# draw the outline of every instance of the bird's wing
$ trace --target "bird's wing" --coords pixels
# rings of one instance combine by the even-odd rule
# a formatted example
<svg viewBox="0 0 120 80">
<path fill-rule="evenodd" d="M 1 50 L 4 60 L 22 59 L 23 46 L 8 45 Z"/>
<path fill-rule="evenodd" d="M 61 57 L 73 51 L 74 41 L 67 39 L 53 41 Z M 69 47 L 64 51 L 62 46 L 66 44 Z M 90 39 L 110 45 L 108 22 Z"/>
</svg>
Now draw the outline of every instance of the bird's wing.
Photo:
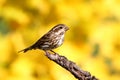
<svg viewBox="0 0 120 80">
<path fill-rule="evenodd" d="M 51 39 L 52 35 L 49 33 L 48 33 L 44 35 L 33 45 L 35 46 L 37 46 L 40 45 L 38 46 L 46 44 L 52 41 L 52 37 Z"/>
</svg>

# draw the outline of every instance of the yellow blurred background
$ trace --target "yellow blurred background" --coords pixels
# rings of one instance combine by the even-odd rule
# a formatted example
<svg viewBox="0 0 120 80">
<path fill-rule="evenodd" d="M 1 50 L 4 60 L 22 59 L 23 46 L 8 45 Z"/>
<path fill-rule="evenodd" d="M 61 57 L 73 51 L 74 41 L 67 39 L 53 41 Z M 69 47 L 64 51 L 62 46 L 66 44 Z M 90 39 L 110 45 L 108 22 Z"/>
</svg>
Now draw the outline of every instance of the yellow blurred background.
<svg viewBox="0 0 120 80">
<path fill-rule="evenodd" d="M 60 47 L 54 50 L 59 54 L 65 56 L 70 60 L 75 62 L 78 66 L 84 70 L 88 71 L 99 79 L 102 80 L 120 80 L 120 0 L 0 0 L 0 80 L 76 80 L 73 75 L 55 63 L 51 61 L 44 55 L 44 51 L 40 50 L 32 50 L 25 53 L 17 53 L 18 51 L 23 49 L 31 45 L 37 41 L 40 37 L 48 31 L 55 25 L 61 23 L 65 24 L 70 27 L 70 30 L 66 33 L 65 40 L 64 44 Z"/>
</svg>

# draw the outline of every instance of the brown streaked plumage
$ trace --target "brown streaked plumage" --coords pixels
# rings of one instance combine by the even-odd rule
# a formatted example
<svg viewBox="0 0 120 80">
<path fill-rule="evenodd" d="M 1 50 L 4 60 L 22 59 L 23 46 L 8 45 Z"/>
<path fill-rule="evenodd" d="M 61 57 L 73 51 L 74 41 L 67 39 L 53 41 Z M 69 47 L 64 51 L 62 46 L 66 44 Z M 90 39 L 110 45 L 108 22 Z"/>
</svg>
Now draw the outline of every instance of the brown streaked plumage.
<svg viewBox="0 0 120 80">
<path fill-rule="evenodd" d="M 64 41 L 64 36 L 66 31 L 70 29 L 64 24 L 59 24 L 55 26 L 51 29 L 51 30 L 41 37 L 36 43 L 31 46 L 20 51 L 18 52 L 22 52 L 23 50 L 24 53 L 28 51 L 28 50 L 35 49 L 40 49 L 45 51 L 49 50 L 53 52 L 55 52 L 51 50 L 54 49 L 62 45 Z"/>
</svg>

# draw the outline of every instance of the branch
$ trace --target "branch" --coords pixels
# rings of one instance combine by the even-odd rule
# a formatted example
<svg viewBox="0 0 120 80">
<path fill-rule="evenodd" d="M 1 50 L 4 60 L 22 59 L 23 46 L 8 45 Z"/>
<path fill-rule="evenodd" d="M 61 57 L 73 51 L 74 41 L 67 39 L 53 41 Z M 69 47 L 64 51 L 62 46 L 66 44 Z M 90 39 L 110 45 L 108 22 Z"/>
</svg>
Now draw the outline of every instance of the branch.
<svg viewBox="0 0 120 80">
<path fill-rule="evenodd" d="M 64 68 L 74 75 L 78 80 L 98 80 L 98 79 L 94 77 L 96 76 L 91 76 L 91 74 L 89 73 L 90 72 L 84 71 L 78 67 L 75 63 L 69 60 L 65 57 L 58 54 L 54 52 L 56 54 L 52 54 L 48 52 L 46 52 L 46 56 L 51 60 L 55 62 L 60 65 L 60 66 Z"/>
</svg>

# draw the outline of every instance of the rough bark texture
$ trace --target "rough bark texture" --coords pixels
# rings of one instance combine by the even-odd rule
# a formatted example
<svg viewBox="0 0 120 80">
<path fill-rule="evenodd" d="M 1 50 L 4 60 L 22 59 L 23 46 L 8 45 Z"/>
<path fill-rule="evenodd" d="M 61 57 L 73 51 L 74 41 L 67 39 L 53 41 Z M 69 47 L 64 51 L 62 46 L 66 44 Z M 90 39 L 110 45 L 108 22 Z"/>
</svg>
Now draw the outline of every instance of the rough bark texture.
<svg viewBox="0 0 120 80">
<path fill-rule="evenodd" d="M 48 52 L 46 52 L 46 56 L 51 60 L 55 62 L 67 70 L 71 73 L 79 80 L 99 80 L 94 76 L 90 76 L 92 75 L 88 72 L 81 69 L 73 62 L 67 59 L 67 58 L 56 53 L 54 54 L 52 54 Z"/>
</svg>

